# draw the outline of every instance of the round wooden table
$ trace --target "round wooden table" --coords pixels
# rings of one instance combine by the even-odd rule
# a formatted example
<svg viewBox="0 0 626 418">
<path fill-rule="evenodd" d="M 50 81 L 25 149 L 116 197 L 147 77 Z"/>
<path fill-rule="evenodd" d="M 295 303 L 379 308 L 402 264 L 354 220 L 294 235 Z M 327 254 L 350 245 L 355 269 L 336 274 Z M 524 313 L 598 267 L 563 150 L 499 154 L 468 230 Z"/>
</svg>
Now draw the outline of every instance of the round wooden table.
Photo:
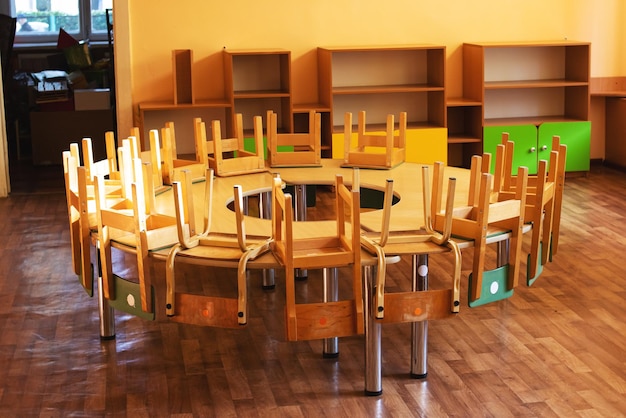
<svg viewBox="0 0 626 418">
<path fill-rule="evenodd" d="M 306 214 L 305 193 L 301 192 L 308 186 L 319 185 L 334 185 L 336 175 L 341 174 L 348 185 L 352 182 L 353 168 L 341 168 L 341 160 L 322 159 L 322 167 L 269 168 L 268 172 L 215 178 L 214 182 L 212 206 L 213 213 L 212 232 L 236 234 L 235 214 L 228 206 L 233 200 L 233 186 L 241 185 L 245 196 L 260 195 L 260 202 L 270 202 L 266 197 L 271 191 L 273 177 L 278 174 L 286 184 L 296 186 L 296 213 Z M 422 164 L 404 163 L 390 170 L 360 169 L 360 190 L 380 191 L 381 199 L 387 178 L 394 181 L 394 195 L 397 201 L 391 209 L 390 231 L 413 231 L 423 228 Z M 366 355 L 365 380 L 365 392 L 370 395 L 382 394 L 382 378 L 381 325 L 371 311 L 366 311 L 365 349 Z M 424 378 L 427 373 L 426 367 L 427 343 L 427 320 L 414 324 L 412 343 L 411 376 Z M 302 214 L 294 225 L 294 236 L 298 238 L 313 237 L 336 226 L 333 221 L 308 221 Z M 468 197 L 469 170 L 453 167 L 446 167 L 444 176 L 457 178 L 455 205 L 465 205 Z M 373 281 L 376 259 L 364 252 L 363 261 L 365 287 L 367 291 L 363 293 L 365 307 L 371 310 L 374 288 Z M 271 221 L 265 217 L 247 216 L 246 221 L 246 233 L 252 236 L 271 237 Z M 361 225 L 364 230 L 376 232 L 380 231 L 383 211 L 375 209 L 361 213 Z M 175 216 L 172 192 L 167 191 L 156 197 L 157 212 Z M 282 268 L 270 252 L 248 263 L 249 268 L 264 269 Z M 100 308 L 102 329 L 114 329 L 113 310 Z M 324 352 L 331 355 L 338 353 L 336 338 L 325 341 Z M 195 199 L 195 213 L 199 218 L 203 216 L 203 199 Z M 413 279 L 420 280 L 419 289 L 427 287 L 427 270 L 421 270 L 424 274 Z M 203 195 L 205 186 L 203 182 L 193 184 L 194 194 Z M 414 261 L 427 268 L 427 255 L 423 255 Z M 164 259 L 168 251 L 153 253 L 154 259 Z M 265 213 L 271 212 L 267 207 Z"/>
</svg>

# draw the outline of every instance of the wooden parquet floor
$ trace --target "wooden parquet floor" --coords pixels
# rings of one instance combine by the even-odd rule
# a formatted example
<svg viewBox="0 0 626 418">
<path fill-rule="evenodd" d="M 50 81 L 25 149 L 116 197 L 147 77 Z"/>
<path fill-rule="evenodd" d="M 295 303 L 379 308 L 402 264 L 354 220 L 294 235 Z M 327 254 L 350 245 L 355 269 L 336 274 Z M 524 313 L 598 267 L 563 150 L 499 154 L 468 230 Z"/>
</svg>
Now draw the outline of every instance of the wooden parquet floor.
<svg viewBox="0 0 626 418">
<path fill-rule="evenodd" d="M 272 292 L 262 291 L 259 276 L 253 276 L 249 326 L 240 330 L 209 329 L 173 323 L 164 318 L 151 322 L 117 313 L 115 340 L 100 341 L 96 298 L 88 298 L 71 271 L 65 199 L 62 193 L 12 195 L 0 202 L 0 417 L 230 417 L 319 417 L 613 417 L 626 416 L 626 282 L 624 268 L 626 257 L 626 174 L 595 166 L 588 177 L 567 178 L 559 254 L 532 288 L 520 286 L 511 299 L 493 305 L 470 309 L 464 300 L 460 314 L 454 319 L 429 323 L 428 378 L 419 380 L 409 378 L 410 332 L 409 325 L 386 325 L 383 330 L 383 396 L 363 396 L 363 337 L 340 338 L 340 356 L 336 359 L 322 359 L 320 341 L 291 343 L 284 341 L 282 312 L 283 286 Z M 405 260 L 389 268 L 390 286 L 407 287 L 409 263 Z M 450 260 L 431 258 L 431 287 L 444 275 Z M 313 272 L 307 282 L 297 284 L 302 292 L 315 292 L 319 282 Z M 229 271 L 208 271 L 202 274 L 222 275 L 228 280 Z M 465 279 L 470 266 L 464 266 Z"/>
</svg>

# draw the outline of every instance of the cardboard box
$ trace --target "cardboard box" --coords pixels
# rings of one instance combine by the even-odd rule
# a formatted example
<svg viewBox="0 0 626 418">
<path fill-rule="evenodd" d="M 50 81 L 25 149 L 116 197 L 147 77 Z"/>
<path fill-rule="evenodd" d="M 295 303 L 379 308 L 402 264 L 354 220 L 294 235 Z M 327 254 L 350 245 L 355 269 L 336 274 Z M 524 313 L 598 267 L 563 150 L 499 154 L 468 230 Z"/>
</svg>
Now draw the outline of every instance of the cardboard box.
<svg viewBox="0 0 626 418">
<path fill-rule="evenodd" d="M 103 110 L 110 109 L 111 106 L 110 101 L 110 90 L 108 89 L 80 89 L 74 90 L 74 106 L 76 111 L 89 110 Z"/>
</svg>

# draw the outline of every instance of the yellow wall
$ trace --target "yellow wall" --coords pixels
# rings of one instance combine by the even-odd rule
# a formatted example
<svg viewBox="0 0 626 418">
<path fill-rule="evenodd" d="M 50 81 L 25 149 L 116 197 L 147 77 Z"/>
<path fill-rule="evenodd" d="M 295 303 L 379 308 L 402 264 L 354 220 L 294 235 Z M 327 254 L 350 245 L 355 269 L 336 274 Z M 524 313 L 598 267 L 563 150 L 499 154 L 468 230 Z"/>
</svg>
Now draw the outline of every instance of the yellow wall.
<svg viewBox="0 0 626 418">
<path fill-rule="evenodd" d="M 282 48 L 292 51 L 293 102 L 300 103 L 317 101 L 316 64 L 316 46 L 419 43 L 445 45 L 447 49 L 447 84 L 449 97 L 461 94 L 461 46 L 463 42 L 482 41 L 524 41 L 564 39 L 592 42 L 591 76 L 596 77 L 626 75 L 626 55 L 621 53 L 626 41 L 622 23 L 626 14 L 623 0 L 473 0 L 450 0 L 442 1 L 410 0 L 369 1 L 361 0 L 319 0 L 315 1 L 279 0 L 258 1 L 254 0 L 211 1 L 197 0 L 116 0 L 114 7 L 115 12 L 118 77 L 126 78 L 127 90 L 121 91 L 118 106 L 121 133 L 127 132 L 128 114 L 142 101 L 171 99 L 173 94 L 171 75 L 171 49 L 192 49 L 194 53 L 194 91 L 198 99 L 223 96 L 221 48 Z M 119 40 L 128 41 L 128 50 Z"/>
</svg>

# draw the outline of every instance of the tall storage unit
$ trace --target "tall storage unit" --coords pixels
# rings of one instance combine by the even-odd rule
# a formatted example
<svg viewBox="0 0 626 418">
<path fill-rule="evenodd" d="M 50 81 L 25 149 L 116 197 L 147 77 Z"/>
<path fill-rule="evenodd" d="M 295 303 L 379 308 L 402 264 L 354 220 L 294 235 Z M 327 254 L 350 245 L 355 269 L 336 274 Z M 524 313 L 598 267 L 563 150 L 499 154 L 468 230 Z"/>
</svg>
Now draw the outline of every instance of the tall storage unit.
<svg viewBox="0 0 626 418">
<path fill-rule="evenodd" d="M 529 167 L 530 172 L 536 172 L 536 165 L 530 164 L 541 157 L 538 151 L 549 149 L 552 135 L 560 135 L 562 142 L 568 145 L 567 171 L 589 171 L 590 135 L 589 109 L 590 103 L 589 81 L 590 75 L 590 44 L 585 42 L 565 41 L 549 42 L 487 43 L 466 43 L 463 48 L 463 73 L 464 93 L 468 98 L 482 103 L 483 151 L 494 153 L 503 131 L 511 133 L 510 139 L 524 146 L 516 146 L 516 153 Z"/>
<path fill-rule="evenodd" d="M 447 161 L 447 141 L 445 91 L 445 71 L 446 51 L 444 46 L 418 45 L 398 45 L 392 46 L 334 47 L 318 47 L 318 81 L 320 101 L 330 109 L 329 137 L 333 140 L 331 145 L 333 158 L 343 158 L 344 144 L 344 114 L 351 111 L 355 124 L 359 110 L 366 110 L 367 131 L 384 130 L 387 114 L 394 114 L 398 119 L 400 112 L 407 111 L 408 121 L 406 160 L 416 162 Z"/>
</svg>

